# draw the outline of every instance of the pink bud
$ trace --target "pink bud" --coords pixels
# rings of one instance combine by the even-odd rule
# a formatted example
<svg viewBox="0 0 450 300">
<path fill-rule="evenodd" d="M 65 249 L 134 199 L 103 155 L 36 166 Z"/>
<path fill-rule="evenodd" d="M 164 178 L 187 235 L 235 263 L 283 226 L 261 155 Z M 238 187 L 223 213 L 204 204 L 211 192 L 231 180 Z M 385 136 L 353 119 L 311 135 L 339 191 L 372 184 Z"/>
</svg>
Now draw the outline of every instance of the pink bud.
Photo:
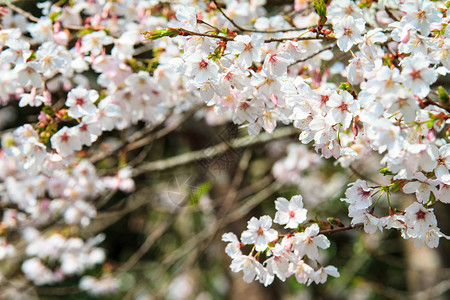
<svg viewBox="0 0 450 300">
<path fill-rule="evenodd" d="M 78 39 L 75 45 L 75 49 L 77 53 L 82 53 L 81 51 L 81 47 L 82 45 L 81 39 Z"/>
<path fill-rule="evenodd" d="M 428 131 L 427 137 L 429 141 L 434 141 L 435 139 L 435 131 L 431 129 L 431 130 Z"/>
<path fill-rule="evenodd" d="M 410 29 L 407 25 L 407 27 L 404 27 L 401 34 L 400 39 L 401 43 L 407 43 L 409 40 L 411 36 L 411 27 Z"/>
<path fill-rule="evenodd" d="M 146 13 L 146 9 L 143 8 L 139 10 L 138 13 L 138 17 L 141 21 L 143 19 Z"/>
<path fill-rule="evenodd" d="M 272 103 L 273 103 L 276 107 L 278 102 L 278 98 L 275 94 L 271 94 L 270 99 Z"/>
<path fill-rule="evenodd" d="M 57 20 L 54 24 L 54 33 L 56 34 L 60 32 L 61 28 L 61 23 L 58 21 Z"/>
<path fill-rule="evenodd" d="M 45 113 L 41 111 L 38 117 L 38 121 L 43 122 L 44 122 L 48 119 L 47 118 Z"/>
<path fill-rule="evenodd" d="M 47 104 L 51 104 L 52 100 L 51 102 L 51 93 L 47 90 L 49 89 L 45 89 L 43 92 L 43 95 L 45 99 L 45 101 Z"/>
</svg>

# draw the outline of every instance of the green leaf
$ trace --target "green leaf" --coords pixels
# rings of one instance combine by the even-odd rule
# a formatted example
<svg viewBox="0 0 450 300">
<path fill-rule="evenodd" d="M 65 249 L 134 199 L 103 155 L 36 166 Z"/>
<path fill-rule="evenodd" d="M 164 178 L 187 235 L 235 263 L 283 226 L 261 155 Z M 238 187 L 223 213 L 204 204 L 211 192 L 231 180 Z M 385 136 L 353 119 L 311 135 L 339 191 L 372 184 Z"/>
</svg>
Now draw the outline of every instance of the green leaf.
<svg viewBox="0 0 450 300">
<path fill-rule="evenodd" d="M 48 105 L 47 105 L 43 107 L 42 111 L 46 114 L 50 116 L 54 116 L 55 115 L 55 111 L 53 107 Z"/>
<path fill-rule="evenodd" d="M 57 19 L 62 13 L 62 9 L 61 11 L 52 12 L 49 17 L 52 23 L 54 23 Z"/>
<path fill-rule="evenodd" d="M 166 28 L 158 30 L 153 30 L 147 31 L 143 33 L 146 40 L 150 40 L 151 41 L 159 39 L 166 36 L 170 37 L 174 37 L 179 35 L 182 33 L 178 30 L 173 28 Z"/>
<path fill-rule="evenodd" d="M 199 187 L 192 191 L 192 192 L 189 197 L 189 203 L 193 205 L 197 205 L 200 199 L 207 193 L 211 190 L 212 186 L 213 185 L 209 182 L 203 182 Z"/>
<path fill-rule="evenodd" d="M 326 4 L 324 0 L 319 0 L 321 1 L 315 0 L 314 2 L 314 6 L 316 11 L 320 18 L 319 23 L 319 25 L 323 25 L 326 23 L 327 19 L 327 17 Z"/>
<path fill-rule="evenodd" d="M 386 167 L 379 169 L 378 172 L 379 173 L 386 176 L 387 175 L 393 175 L 393 173 L 389 171 L 388 167 Z"/>
<path fill-rule="evenodd" d="M 446 107 L 448 107 L 450 100 L 449 102 L 450 97 L 446 89 L 441 86 L 438 87 L 438 92 L 439 100 L 442 105 Z"/>
<path fill-rule="evenodd" d="M 339 87 L 340 89 L 350 92 L 354 91 L 353 90 L 352 85 L 348 82 L 341 82 L 340 86 Z"/>
</svg>

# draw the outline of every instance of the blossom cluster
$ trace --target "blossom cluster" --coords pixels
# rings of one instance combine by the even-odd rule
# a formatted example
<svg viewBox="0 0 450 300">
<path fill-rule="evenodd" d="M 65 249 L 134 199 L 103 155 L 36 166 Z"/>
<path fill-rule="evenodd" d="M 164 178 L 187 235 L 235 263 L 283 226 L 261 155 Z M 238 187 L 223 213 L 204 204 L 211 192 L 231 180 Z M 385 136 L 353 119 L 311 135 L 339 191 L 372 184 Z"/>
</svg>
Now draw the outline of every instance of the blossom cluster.
<svg viewBox="0 0 450 300">
<path fill-rule="evenodd" d="M 272 228 L 272 218 L 267 215 L 258 218 L 252 217 L 248 223 L 248 228 L 242 233 L 240 241 L 234 233 L 227 233 L 222 236 L 222 240 L 229 243 L 225 251 L 232 258 L 231 269 L 234 272 L 244 271 L 243 280 L 249 283 L 256 280 L 268 287 L 273 281 L 275 276 L 284 281 L 293 274 L 298 282 L 309 285 L 313 282 L 317 284 L 326 282 L 328 276 L 339 277 L 339 273 L 333 265 L 322 267 L 318 260 L 319 256 L 318 248 L 326 249 L 330 247 L 330 242 L 326 236 L 320 233 L 319 225 L 315 223 L 308 226 L 302 225 L 307 219 L 307 211 L 303 206 L 303 199 L 301 195 L 297 195 L 288 200 L 282 197 L 277 198 L 275 204 L 277 211 L 273 222 L 284 226 L 292 231 L 284 235 L 279 235 L 277 231 Z M 240 249 L 245 245 L 254 245 L 249 255 L 244 255 Z M 262 253 L 267 259 L 260 263 Z M 316 271 L 311 264 L 317 265 Z"/>
<path fill-rule="evenodd" d="M 279 161 L 273 170 L 275 177 L 285 182 L 298 184 L 304 180 L 300 174 L 320 164 L 320 156 L 333 159 L 345 169 L 376 153 L 380 155 L 377 166 L 390 184 L 374 186 L 359 180 L 349 186 L 345 193 L 352 225 L 362 225 L 367 233 L 397 227 L 405 238 L 413 238 L 417 246 L 437 247 L 441 234 L 432 206 L 437 202 L 450 203 L 449 97 L 444 88 L 435 86 L 439 78 L 450 72 L 450 18 L 447 5 L 440 1 L 412 0 L 368 1 L 332 0 L 327 7 L 324 1 L 292 1 L 295 13 L 289 18 L 268 14 L 264 0 L 184 1 L 121 0 L 113 1 L 78 1 L 39 2 L 40 15 L 36 17 L 13 6 L 0 10 L 0 103 L 6 107 L 15 105 L 24 110 L 38 111 L 33 120 L 1 135 L 0 164 L 0 260 L 21 255 L 10 241 L 19 232 L 27 248 L 21 269 L 28 280 L 37 285 L 61 282 L 66 277 L 81 275 L 90 268 L 107 260 L 103 252 L 89 239 L 80 239 L 79 230 L 88 226 L 98 213 L 98 199 L 111 190 L 134 191 L 131 168 L 123 168 L 113 175 L 101 176 L 91 156 L 102 149 L 99 145 L 107 139 L 105 132 L 127 130 L 141 123 L 151 129 L 204 104 L 211 108 L 200 108 L 195 115 L 211 125 L 227 120 L 246 128 L 249 134 L 257 135 L 263 130 L 271 134 L 281 124 L 298 128 L 301 143 L 311 145 L 315 152 L 302 145 L 289 146 L 287 158 Z M 319 265 L 317 247 L 327 248 L 329 243 L 317 224 L 304 225 L 306 213 L 300 197 L 276 200 L 277 215 L 273 221 L 293 230 L 281 238 L 271 226 L 271 217 L 252 218 L 240 241 L 233 233 L 224 236 L 234 271 L 244 270 L 245 281 L 258 280 L 267 286 L 276 276 L 283 280 L 294 273 L 301 283 L 324 282 L 327 275 L 338 276 L 336 269 Z M 83 277 L 79 289 L 98 295 L 116 291 L 118 284 L 106 270 L 99 278 Z M 405 210 L 394 210 L 388 196 L 396 191 L 417 196 Z M 374 214 L 376 192 L 387 196 L 390 215 L 381 217 Z M 256 246 L 249 256 L 241 253 L 241 243 Z M 52 232 L 40 231 L 52 222 L 57 224 Z M 258 261 L 262 252 L 268 257 L 264 264 Z M 314 270 L 306 258 L 318 266 Z"/>
</svg>

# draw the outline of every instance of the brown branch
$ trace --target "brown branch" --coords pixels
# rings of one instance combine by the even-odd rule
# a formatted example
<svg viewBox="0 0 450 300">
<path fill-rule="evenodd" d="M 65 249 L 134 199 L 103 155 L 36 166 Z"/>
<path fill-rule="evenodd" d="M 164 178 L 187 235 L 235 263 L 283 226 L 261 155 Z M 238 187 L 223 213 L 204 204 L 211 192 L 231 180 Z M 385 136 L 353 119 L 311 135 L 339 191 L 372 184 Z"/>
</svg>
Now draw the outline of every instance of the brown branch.
<svg viewBox="0 0 450 300">
<path fill-rule="evenodd" d="M 264 41 L 265 43 L 276 42 L 282 42 L 291 40 L 295 41 L 306 40 L 332 40 L 335 38 L 331 38 L 326 36 L 320 36 L 316 37 L 295 37 L 277 38 L 273 38 L 265 39 Z"/>
<path fill-rule="evenodd" d="M 385 7 L 385 10 L 389 17 L 395 21 L 400 21 L 393 13 L 388 7 Z"/>
<path fill-rule="evenodd" d="M 211 34 L 201 33 L 189 30 L 182 28 L 175 28 L 175 30 L 179 31 L 181 36 L 200 36 L 204 37 L 215 38 L 220 39 L 224 41 L 232 41 L 235 39 L 225 36 L 223 36 L 215 34 Z"/>
<path fill-rule="evenodd" d="M 31 21 L 35 22 L 39 22 L 39 18 L 38 18 L 34 16 L 30 13 L 11 3 L 11 1 L 0 1 L 1 6 L 2 5 L 5 5 L 13 11 L 14 11 L 19 14 L 22 15 Z"/>
<path fill-rule="evenodd" d="M 338 232 L 351 230 L 354 229 L 360 229 L 360 227 L 358 226 L 352 227 L 354 226 L 347 226 L 345 227 L 339 227 L 326 230 L 323 230 L 318 233 L 321 234 L 330 234 Z"/>
<path fill-rule="evenodd" d="M 438 107 L 443 109 L 449 113 L 450 113 L 450 108 L 446 107 L 445 107 L 442 105 L 438 103 L 433 100 L 428 96 L 425 98 L 427 102 L 426 104 L 430 105 L 434 105 Z"/>
</svg>

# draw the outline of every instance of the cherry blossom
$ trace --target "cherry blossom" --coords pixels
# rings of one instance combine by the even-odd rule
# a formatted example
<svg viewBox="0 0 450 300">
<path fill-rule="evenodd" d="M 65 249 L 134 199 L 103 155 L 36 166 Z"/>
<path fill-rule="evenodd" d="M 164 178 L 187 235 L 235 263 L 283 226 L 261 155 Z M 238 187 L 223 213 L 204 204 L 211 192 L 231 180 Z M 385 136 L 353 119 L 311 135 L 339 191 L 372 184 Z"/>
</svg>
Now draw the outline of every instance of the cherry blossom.
<svg viewBox="0 0 450 300">
<path fill-rule="evenodd" d="M 311 259 L 318 259 L 318 247 L 325 249 L 329 247 L 330 243 L 328 239 L 323 235 L 319 234 L 319 227 L 316 223 L 310 226 L 303 232 L 295 234 L 295 241 L 294 243 L 295 251 L 299 253 L 299 256 L 307 255 Z"/>
<path fill-rule="evenodd" d="M 263 251 L 267 248 L 269 243 L 277 238 L 277 231 L 271 228 L 272 223 L 272 219 L 268 216 L 263 216 L 259 219 L 253 217 L 248 223 L 248 229 L 242 233 L 241 240 L 244 244 L 255 244 L 256 248 L 256 251 Z"/>
<path fill-rule="evenodd" d="M 296 228 L 299 224 L 303 223 L 306 219 L 307 210 L 303 208 L 302 195 L 298 195 L 293 197 L 288 201 L 287 199 L 280 197 L 275 201 L 275 206 L 277 210 L 275 217 L 274 222 L 282 225 L 286 224 L 285 228 Z"/>
<path fill-rule="evenodd" d="M 88 238 L 92 228 L 105 214 L 133 211 L 134 201 L 116 203 L 123 193 L 133 193 L 141 188 L 135 177 L 142 172 L 141 164 L 154 153 L 135 151 L 147 137 L 155 145 L 153 138 L 166 135 L 168 130 L 185 130 L 184 123 L 175 124 L 193 111 L 193 120 L 213 126 L 234 123 L 255 137 L 238 137 L 235 141 L 247 143 L 253 138 L 267 140 L 291 128 L 300 141 L 286 140 L 267 145 L 275 179 L 306 192 L 289 199 L 275 196 L 274 226 L 282 225 L 280 230 L 272 228 L 272 216 L 251 217 L 240 239 L 235 233 L 224 233 L 225 251 L 231 258 L 231 272 L 242 272 L 245 282 L 257 281 L 266 286 L 278 278 L 283 281 L 294 274 L 300 284 L 324 283 L 329 276 L 340 277 L 336 267 L 324 264 L 317 248 L 328 249 L 334 231 L 353 230 L 370 234 L 389 229 L 399 230 L 405 239 L 413 239 L 415 247 L 437 248 L 441 238 L 448 239 L 444 229 L 439 228 L 434 208 L 450 203 L 450 190 L 448 133 L 449 119 L 448 93 L 442 81 L 450 68 L 450 30 L 447 6 L 439 1 L 412 0 L 354 1 L 293 1 L 274 13 L 267 9 L 266 1 L 214 1 L 210 2 L 166 1 L 78 1 L 38 2 L 37 12 L 29 13 L 11 3 L 0 9 L 2 24 L 0 32 L 0 124 L 1 128 L 0 174 L 0 258 L 16 264 L 17 276 L 7 277 L 0 270 L 0 281 L 17 282 L 29 291 L 33 286 L 63 284 L 76 280 L 80 290 L 94 296 L 114 294 L 121 298 L 120 279 L 134 273 L 133 268 L 123 271 L 121 261 L 109 262 L 106 250 L 99 247 L 104 235 Z M 348 220 L 322 219 L 320 206 L 341 193 L 348 206 Z M 208 223 L 222 221 L 202 203 L 198 211 Z M 411 193 L 417 197 L 402 197 L 403 208 L 391 198 L 394 194 L 400 197 Z M 361 177 L 342 190 L 350 173 Z M 333 164 L 342 167 L 335 175 L 328 171 Z M 307 209 L 318 209 L 310 221 Z M 290 195 L 282 187 L 278 195 Z M 150 161 L 150 169 L 159 163 Z"/>
<path fill-rule="evenodd" d="M 346 16 L 341 19 L 337 23 L 333 25 L 335 31 L 335 35 L 337 39 L 337 43 L 339 47 L 342 51 L 346 52 L 351 49 L 352 46 L 359 43 L 363 41 L 362 33 L 364 33 L 364 29 L 365 21 L 361 18 L 355 19 L 351 16 Z"/>
</svg>

